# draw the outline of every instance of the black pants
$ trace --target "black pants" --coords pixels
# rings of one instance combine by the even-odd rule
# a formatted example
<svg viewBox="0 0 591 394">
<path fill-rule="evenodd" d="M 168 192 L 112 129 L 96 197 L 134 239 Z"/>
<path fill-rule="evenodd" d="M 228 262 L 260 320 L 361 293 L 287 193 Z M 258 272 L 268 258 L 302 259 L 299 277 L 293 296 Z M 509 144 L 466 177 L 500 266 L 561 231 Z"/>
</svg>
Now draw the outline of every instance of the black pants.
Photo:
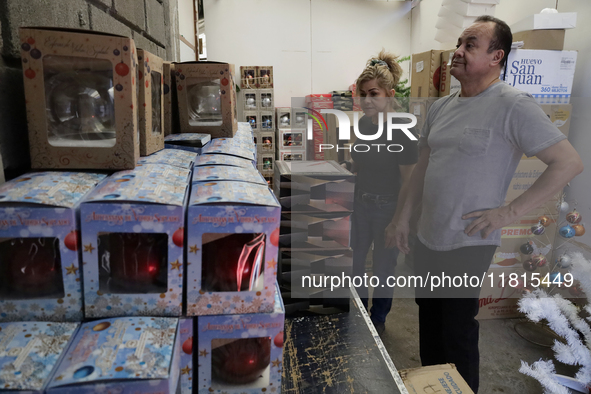
<svg viewBox="0 0 591 394">
<path fill-rule="evenodd" d="M 459 372 L 474 392 L 478 393 L 479 379 L 479 324 L 475 317 L 478 313 L 480 287 L 456 287 L 452 285 L 432 291 L 428 288 L 416 289 L 416 302 L 419 306 L 420 357 L 423 366 L 450 363 L 455 364 Z M 417 241 L 415 252 L 415 273 L 423 277 L 438 275 L 441 279 L 443 274 L 450 277 L 482 277 L 489 268 L 496 246 L 480 246 L 466 247 L 444 252 L 434 251 Z"/>
</svg>

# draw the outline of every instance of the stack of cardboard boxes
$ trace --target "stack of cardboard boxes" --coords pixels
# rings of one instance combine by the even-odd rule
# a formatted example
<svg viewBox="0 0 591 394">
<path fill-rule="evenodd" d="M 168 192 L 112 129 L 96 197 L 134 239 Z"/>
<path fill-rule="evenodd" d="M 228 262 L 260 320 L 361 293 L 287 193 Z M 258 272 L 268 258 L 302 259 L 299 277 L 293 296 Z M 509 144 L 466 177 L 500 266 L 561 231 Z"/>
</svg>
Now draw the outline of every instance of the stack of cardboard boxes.
<svg viewBox="0 0 591 394">
<path fill-rule="evenodd" d="M 243 119 L 240 121 L 248 122 L 251 126 L 254 132 L 254 136 L 258 151 L 258 160 L 257 165 L 260 172 L 271 182 L 273 172 L 275 157 L 275 112 L 274 97 L 273 66 L 243 66 L 240 68 L 241 78 L 241 91 L 243 106 Z"/>
</svg>

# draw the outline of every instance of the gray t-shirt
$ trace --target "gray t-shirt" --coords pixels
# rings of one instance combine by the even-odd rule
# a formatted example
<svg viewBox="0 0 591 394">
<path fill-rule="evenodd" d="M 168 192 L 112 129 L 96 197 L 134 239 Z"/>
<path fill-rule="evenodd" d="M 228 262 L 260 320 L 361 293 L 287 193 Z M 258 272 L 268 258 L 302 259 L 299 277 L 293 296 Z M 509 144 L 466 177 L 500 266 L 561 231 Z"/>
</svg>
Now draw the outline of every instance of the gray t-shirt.
<svg viewBox="0 0 591 394">
<path fill-rule="evenodd" d="M 523 152 L 530 157 L 566 138 L 551 122 L 531 95 L 520 91 L 503 82 L 499 82 L 489 87 L 477 96 L 470 98 L 458 97 L 458 92 L 436 101 L 429 110 L 418 146 L 427 144 L 431 149 L 424 185 L 422 214 L 420 218 L 418 236 L 422 243 L 432 250 L 447 251 L 467 246 L 488 245 L 500 245 L 500 228 L 483 240 L 480 232 L 471 237 L 463 232 L 473 219 L 462 220 L 462 215 L 476 211 L 497 208 L 503 205 L 508 188 Z"/>
</svg>

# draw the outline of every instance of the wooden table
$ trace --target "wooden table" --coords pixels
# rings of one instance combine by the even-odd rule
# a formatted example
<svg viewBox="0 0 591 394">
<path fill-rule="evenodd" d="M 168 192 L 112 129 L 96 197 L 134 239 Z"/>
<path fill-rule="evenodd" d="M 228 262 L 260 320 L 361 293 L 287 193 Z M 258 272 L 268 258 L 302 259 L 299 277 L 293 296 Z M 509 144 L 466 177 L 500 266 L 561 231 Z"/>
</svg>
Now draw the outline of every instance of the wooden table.
<svg viewBox="0 0 591 394">
<path fill-rule="evenodd" d="M 352 393 L 408 394 L 396 369 L 383 344 L 373 326 L 354 289 L 352 289 L 351 306 L 350 312 L 328 315 L 308 315 L 285 318 L 285 341 L 283 359 L 282 384 L 282 394 L 329 393 L 347 394 Z"/>
</svg>

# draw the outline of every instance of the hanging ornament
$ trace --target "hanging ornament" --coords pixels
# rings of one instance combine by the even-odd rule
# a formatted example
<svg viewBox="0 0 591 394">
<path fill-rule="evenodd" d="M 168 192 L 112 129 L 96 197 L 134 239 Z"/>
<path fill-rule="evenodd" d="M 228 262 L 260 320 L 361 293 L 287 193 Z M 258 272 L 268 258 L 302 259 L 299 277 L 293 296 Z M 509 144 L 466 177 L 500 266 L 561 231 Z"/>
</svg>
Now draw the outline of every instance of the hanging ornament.
<svg viewBox="0 0 591 394">
<path fill-rule="evenodd" d="M 575 236 L 575 230 L 569 225 L 565 225 L 559 229 L 559 233 L 562 237 L 567 238 L 571 238 Z"/>
<path fill-rule="evenodd" d="M 558 272 L 553 272 L 549 274 L 550 283 L 553 284 L 558 285 L 562 283 L 562 277 L 560 273 Z"/>
<path fill-rule="evenodd" d="M 534 249 L 530 241 L 520 246 L 520 250 L 522 254 L 529 255 L 533 253 L 534 251 Z"/>
<path fill-rule="evenodd" d="M 537 223 L 537 224 L 531 227 L 531 230 L 534 235 L 541 235 L 545 232 L 545 228 L 541 223 Z"/>
<path fill-rule="evenodd" d="M 550 225 L 550 220 L 546 215 L 539 217 L 539 223 L 546 227 L 549 225 Z"/>
<path fill-rule="evenodd" d="M 532 260 L 537 267 L 543 267 L 545 264 L 546 266 L 547 260 L 546 258 L 543 254 L 539 254 L 532 257 Z"/>
<path fill-rule="evenodd" d="M 574 211 L 569 212 L 566 216 L 566 221 L 572 224 L 577 224 L 581 221 L 582 217 L 580 213 L 575 209 L 572 210 Z"/>
<path fill-rule="evenodd" d="M 531 272 L 536 270 L 537 266 L 533 259 L 531 258 L 529 258 L 524 261 L 523 261 L 522 265 L 524 270 Z"/>
<path fill-rule="evenodd" d="M 561 213 L 563 212 L 567 212 L 569 208 L 569 204 L 565 201 L 561 200 L 557 203 L 557 208 Z"/>
<path fill-rule="evenodd" d="M 575 236 L 581 236 L 585 234 L 585 229 L 583 225 L 581 224 L 575 224 L 571 227 L 573 228 L 575 232 Z"/>
<path fill-rule="evenodd" d="M 566 268 L 570 267 L 571 263 L 571 259 L 569 255 L 563 254 L 563 255 L 557 258 L 556 260 L 556 264 L 561 268 Z"/>
<path fill-rule="evenodd" d="M 30 51 L 30 56 L 34 59 L 40 59 L 42 55 L 41 51 L 35 48 Z"/>
</svg>

